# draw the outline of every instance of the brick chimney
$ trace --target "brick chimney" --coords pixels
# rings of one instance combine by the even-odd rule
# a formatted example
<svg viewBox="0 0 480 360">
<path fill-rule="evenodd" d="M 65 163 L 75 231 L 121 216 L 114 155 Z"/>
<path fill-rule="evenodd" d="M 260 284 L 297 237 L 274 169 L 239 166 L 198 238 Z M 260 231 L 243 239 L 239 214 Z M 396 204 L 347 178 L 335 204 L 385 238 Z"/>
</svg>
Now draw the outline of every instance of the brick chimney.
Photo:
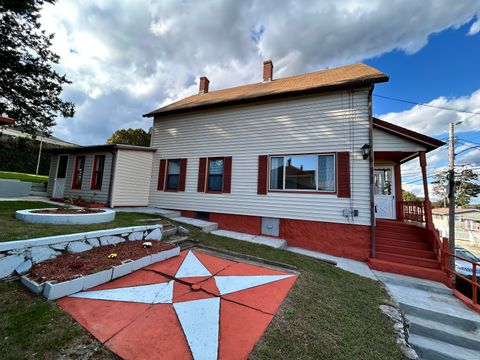
<svg viewBox="0 0 480 360">
<path fill-rule="evenodd" d="M 209 84 L 210 82 L 207 77 L 203 76 L 201 78 L 200 76 L 199 91 L 200 94 L 204 93 L 208 93 L 209 88 Z"/>
<path fill-rule="evenodd" d="M 273 80 L 273 64 L 271 60 L 268 60 L 263 62 L 263 80 L 264 82 L 268 82 Z"/>
</svg>

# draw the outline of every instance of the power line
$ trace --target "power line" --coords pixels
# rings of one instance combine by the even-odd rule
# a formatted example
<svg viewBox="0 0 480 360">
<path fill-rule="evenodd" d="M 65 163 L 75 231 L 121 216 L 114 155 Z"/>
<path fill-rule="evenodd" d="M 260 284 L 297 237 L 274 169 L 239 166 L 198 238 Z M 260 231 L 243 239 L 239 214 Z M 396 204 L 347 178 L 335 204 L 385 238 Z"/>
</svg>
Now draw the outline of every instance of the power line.
<svg viewBox="0 0 480 360">
<path fill-rule="evenodd" d="M 411 104 L 421 106 L 433 108 L 460 113 L 464 113 L 476 115 L 480 115 L 480 113 L 466 110 L 461 110 L 452 108 L 433 105 L 421 103 L 413 101 L 395 98 L 377 94 L 373 94 L 373 97 L 374 96 L 390 100 L 395 101 Z"/>
</svg>

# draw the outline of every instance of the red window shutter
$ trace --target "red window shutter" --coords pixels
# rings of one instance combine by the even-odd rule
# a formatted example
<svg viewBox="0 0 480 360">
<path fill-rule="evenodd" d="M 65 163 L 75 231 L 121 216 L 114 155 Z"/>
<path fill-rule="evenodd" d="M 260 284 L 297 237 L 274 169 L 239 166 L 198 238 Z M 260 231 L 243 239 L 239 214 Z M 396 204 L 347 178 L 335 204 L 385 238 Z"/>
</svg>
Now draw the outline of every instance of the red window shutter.
<svg viewBox="0 0 480 360">
<path fill-rule="evenodd" d="M 199 163 L 198 182 L 197 188 L 197 192 L 205 192 L 205 185 L 206 171 L 207 159 L 205 158 L 200 158 Z"/>
<path fill-rule="evenodd" d="M 351 198 L 350 173 L 350 161 L 349 152 L 338 152 L 337 155 L 337 188 L 338 186 L 337 193 L 338 197 L 345 198 Z"/>
<path fill-rule="evenodd" d="M 185 158 L 181 159 L 180 160 L 180 167 L 179 182 L 178 191 L 185 191 L 186 175 L 187 163 L 187 159 Z"/>
<path fill-rule="evenodd" d="M 232 163 L 232 157 L 225 157 L 224 159 L 223 180 L 223 193 L 231 193 L 231 183 Z"/>
<path fill-rule="evenodd" d="M 266 195 L 267 193 L 267 189 L 268 167 L 268 156 L 266 155 L 261 155 L 259 156 L 258 165 L 258 175 L 257 194 L 262 195 Z"/>
<path fill-rule="evenodd" d="M 164 190 L 165 183 L 166 169 L 166 159 L 161 159 L 160 162 L 158 180 L 158 185 L 157 190 L 162 191 Z"/>
</svg>

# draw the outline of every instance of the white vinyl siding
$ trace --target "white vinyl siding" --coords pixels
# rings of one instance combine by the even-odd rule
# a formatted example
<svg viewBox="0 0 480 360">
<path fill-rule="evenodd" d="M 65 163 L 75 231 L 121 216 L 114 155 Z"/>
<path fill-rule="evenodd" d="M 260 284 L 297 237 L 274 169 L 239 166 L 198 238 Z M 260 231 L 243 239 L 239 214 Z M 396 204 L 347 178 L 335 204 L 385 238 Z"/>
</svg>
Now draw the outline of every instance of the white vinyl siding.
<svg viewBox="0 0 480 360">
<path fill-rule="evenodd" d="M 373 128 L 373 151 L 394 151 L 411 152 L 424 151 L 426 150 L 425 146 L 418 143 L 412 140 L 412 142 L 404 137 L 396 135 L 378 128 Z"/>
<path fill-rule="evenodd" d="M 354 219 L 354 223 L 370 225 L 369 161 L 362 159 L 360 147 L 369 141 L 369 122 L 368 89 L 354 91 L 353 112 L 349 107 L 349 96 L 347 92 L 341 92 L 240 106 L 235 106 L 214 110 L 160 117 L 154 121 L 152 146 L 158 150 L 154 155 L 150 196 L 150 205 L 163 208 L 236 214 L 344 223 L 349 223 L 342 215 L 342 210 L 351 206 L 359 211 L 359 216 Z M 258 155 L 316 153 L 334 153 L 341 151 L 350 151 L 352 199 L 338 197 L 334 194 L 322 194 L 271 193 L 257 196 Z M 218 157 L 232 156 L 231 194 L 206 194 L 197 192 L 199 157 Z M 186 191 L 179 193 L 160 192 L 157 188 L 159 163 L 161 158 L 187 158 Z"/>
<path fill-rule="evenodd" d="M 119 149 L 117 155 L 112 196 L 112 207 L 127 206 L 147 206 L 151 181 L 153 152 L 128 150 Z"/>
</svg>

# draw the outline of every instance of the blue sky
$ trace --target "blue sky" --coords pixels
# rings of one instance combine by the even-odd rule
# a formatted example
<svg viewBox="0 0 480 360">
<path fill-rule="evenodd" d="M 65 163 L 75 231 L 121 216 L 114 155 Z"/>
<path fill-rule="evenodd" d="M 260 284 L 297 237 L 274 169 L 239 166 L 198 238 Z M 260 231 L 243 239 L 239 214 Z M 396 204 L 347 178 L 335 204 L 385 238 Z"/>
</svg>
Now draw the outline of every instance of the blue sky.
<svg viewBox="0 0 480 360">
<path fill-rule="evenodd" d="M 211 90 L 258 82 L 261 77 L 262 60 L 273 59 L 275 78 L 359 62 L 365 62 L 391 76 L 389 83 L 377 85 L 375 94 L 480 113 L 480 79 L 478 66 L 480 55 L 480 0 L 392 0 L 387 3 L 383 0 L 325 0 L 313 1 L 291 0 L 217 0 L 187 1 L 165 0 L 153 2 L 146 0 L 85 0 L 76 2 L 60 0 L 53 5 L 46 4 L 42 13 L 42 25 L 47 32 L 54 33 L 53 48 L 61 57 L 58 67 L 73 83 L 65 88 L 64 97 L 77 105 L 74 119 L 59 119 L 53 131 L 56 136 L 81 145 L 104 143 L 115 129 L 133 127 L 148 129 L 151 124 L 142 114 L 197 92 L 199 76 L 208 75 Z M 402 103 L 374 97 L 374 114 L 383 119 L 425 134 L 445 139 L 449 121 L 464 121 L 458 128 L 458 152 L 480 143 L 480 117 Z M 413 182 L 419 175 L 416 161 L 403 165 L 403 179 L 408 190 L 421 194 L 421 182 Z M 446 165 L 447 151 L 443 148 L 428 155 L 430 175 Z M 480 150 L 465 151 L 457 159 L 459 164 L 480 166 Z"/>
</svg>

